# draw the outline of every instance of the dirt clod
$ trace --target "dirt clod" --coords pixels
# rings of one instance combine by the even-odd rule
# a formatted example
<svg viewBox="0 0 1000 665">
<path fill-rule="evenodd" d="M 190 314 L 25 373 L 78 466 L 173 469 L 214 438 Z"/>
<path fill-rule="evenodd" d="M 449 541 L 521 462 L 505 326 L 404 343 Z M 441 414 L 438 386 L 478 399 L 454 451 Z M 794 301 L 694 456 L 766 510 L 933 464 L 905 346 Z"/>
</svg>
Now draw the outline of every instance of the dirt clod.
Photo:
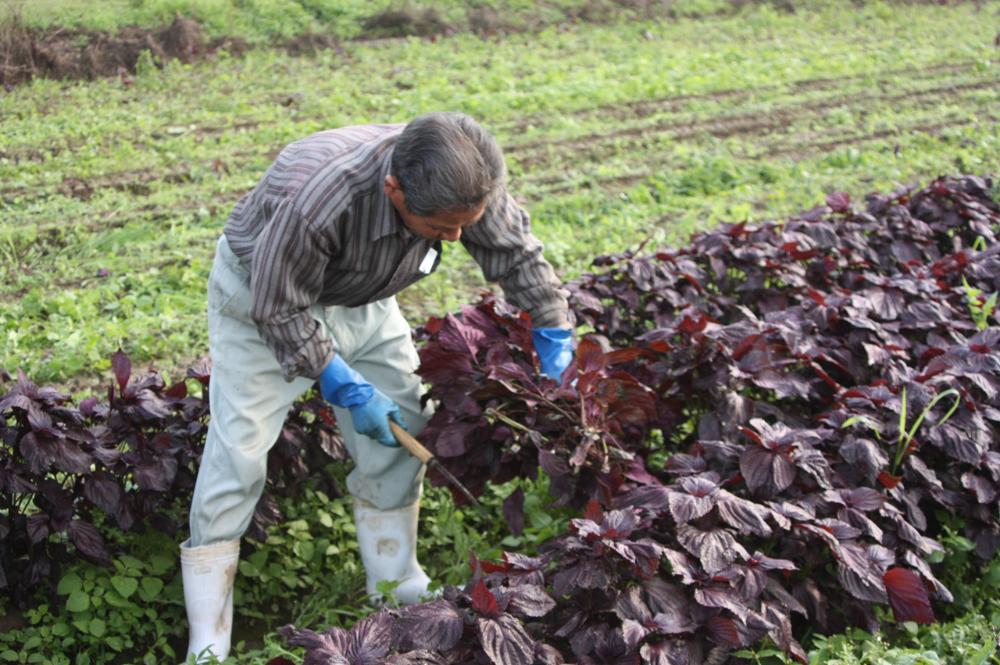
<svg viewBox="0 0 1000 665">
<path fill-rule="evenodd" d="M 6 20 L 0 28 L 0 83 L 7 86 L 23 82 L 35 77 L 89 79 L 134 72 L 140 54 L 147 50 L 159 64 L 175 58 L 187 63 L 191 62 L 219 46 L 206 44 L 200 24 L 179 14 L 170 25 L 156 30 L 150 30 L 129 26 L 113 35 L 103 32 L 80 30 L 55 30 L 44 33 L 27 27 L 15 16 Z"/>
<path fill-rule="evenodd" d="M 288 41 L 285 47 L 286 51 L 291 55 L 296 56 L 307 56 L 314 55 L 324 50 L 330 49 L 337 50 L 341 49 L 340 45 L 337 39 L 328 34 L 310 32 L 298 36 Z"/>
<path fill-rule="evenodd" d="M 372 36 L 391 37 L 414 36 L 427 36 L 445 33 L 451 28 L 434 7 L 422 8 L 418 9 L 405 5 L 398 8 L 391 8 L 376 14 L 367 19 L 364 24 L 365 33 Z"/>
<path fill-rule="evenodd" d="M 485 37 L 505 33 L 513 32 L 515 27 L 513 23 L 502 15 L 495 9 L 486 5 L 472 8 L 467 10 L 467 20 L 471 31 L 476 34 Z"/>
<path fill-rule="evenodd" d="M 196 21 L 177 14 L 172 24 L 157 35 L 160 46 L 164 56 L 178 58 L 185 62 L 190 62 L 204 50 L 204 40 L 201 27 Z"/>
</svg>

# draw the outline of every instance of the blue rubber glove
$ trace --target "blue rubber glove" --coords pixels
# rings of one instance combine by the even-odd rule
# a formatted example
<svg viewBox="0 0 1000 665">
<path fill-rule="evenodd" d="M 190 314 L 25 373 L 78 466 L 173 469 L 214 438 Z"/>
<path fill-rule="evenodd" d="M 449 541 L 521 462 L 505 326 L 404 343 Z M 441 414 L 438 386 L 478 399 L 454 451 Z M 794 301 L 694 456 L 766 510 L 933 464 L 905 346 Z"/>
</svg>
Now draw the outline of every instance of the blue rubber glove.
<svg viewBox="0 0 1000 665">
<path fill-rule="evenodd" d="M 532 332 L 532 340 L 540 360 L 542 374 L 557 381 L 561 379 L 562 374 L 573 359 L 573 338 L 571 330 L 558 328 L 534 328 Z"/>
<path fill-rule="evenodd" d="M 339 355 L 335 355 L 324 369 L 319 378 L 320 388 L 324 399 L 338 407 L 349 409 L 354 430 L 360 434 L 371 438 L 386 446 L 395 447 L 399 446 L 387 423 L 390 418 L 405 429 L 407 427 L 400 408 L 395 402 L 364 379 L 359 373 L 348 366 Z"/>
</svg>

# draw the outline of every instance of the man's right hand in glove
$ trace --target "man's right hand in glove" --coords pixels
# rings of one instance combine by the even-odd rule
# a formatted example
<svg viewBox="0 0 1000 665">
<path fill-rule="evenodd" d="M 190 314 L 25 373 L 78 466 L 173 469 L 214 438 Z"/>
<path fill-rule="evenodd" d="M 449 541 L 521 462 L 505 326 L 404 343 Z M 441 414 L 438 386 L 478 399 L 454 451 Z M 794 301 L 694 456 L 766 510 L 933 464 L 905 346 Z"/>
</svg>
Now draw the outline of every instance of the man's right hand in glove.
<svg viewBox="0 0 1000 665">
<path fill-rule="evenodd" d="M 360 434 L 367 436 L 386 446 L 395 447 L 399 446 L 389 427 L 388 420 L 391 419 L 405 429 L 406 425 L 400 408 L 395 402 L 365 380 L 360 374 L 348 366 L 339 355 L 334 355 L 319 377 L 320 388 L 324 399 L 338 407 L 349 409 L 354 430 Z"/>
</svg>

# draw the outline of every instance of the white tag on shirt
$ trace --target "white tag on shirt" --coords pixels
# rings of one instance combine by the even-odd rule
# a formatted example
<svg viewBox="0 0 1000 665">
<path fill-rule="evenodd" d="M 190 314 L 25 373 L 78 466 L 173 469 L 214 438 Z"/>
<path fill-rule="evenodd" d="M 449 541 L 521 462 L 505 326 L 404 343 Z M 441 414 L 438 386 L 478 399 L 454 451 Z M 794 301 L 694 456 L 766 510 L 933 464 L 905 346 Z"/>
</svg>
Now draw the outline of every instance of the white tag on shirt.
<svg viewBox="0 0 1000 665">
<path fill-rule="evenodd" d="M 430 274 L 434 266 L 438 253 L 434 248 L 430 248 L 420 264 L 418 269 L 421 273 Z"/>
</svg>

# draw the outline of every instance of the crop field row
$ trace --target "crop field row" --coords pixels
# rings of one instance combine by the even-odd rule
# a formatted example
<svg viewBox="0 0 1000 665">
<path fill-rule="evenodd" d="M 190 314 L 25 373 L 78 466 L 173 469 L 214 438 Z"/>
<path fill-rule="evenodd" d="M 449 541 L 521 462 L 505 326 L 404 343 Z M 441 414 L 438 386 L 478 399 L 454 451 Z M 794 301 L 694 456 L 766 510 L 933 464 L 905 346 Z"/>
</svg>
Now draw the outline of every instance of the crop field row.
<svg viewBox="0 0 1000 665">
<path fill-rule="evenodd" d="M 779 99 L 765 104 L 751 104 L 744 111 L 714 115 L 707 111 L 651 114 L 638 123 L 623 123 L 606 132 L 507 145 L 506 151 L 513 169 L 522 175 L 520 182 L 539 184 L 542 195 L 550 191 L 545 185 L 566 185 L 565 178 L 551 174 L 572 159 L 587 165 L 620 155 L 640 155 L 651 147 L 664 147 L 676 142 L 708 138 L 751 137 L 760 157 L 793 154 L 807 156 L 811 148 L 828 149 L 860 142 L 935 130 L 923 121 L 923 115 L 937 119 L 940 126 L 980 122 L 997 122 L 992 107 L 1000 82 L 989 74 L 956 77 L 953 69 L 951 75 L 920 80 L 921 87 L 890 93 L 860 92 L 848 95 L 841 91 L 808 99 L 790 100 Z M 0 190 L 8 201 L 24 205 L 61 195 L 89 201 L 104 188 L 138 196 L 148 196 L 156 186 L 180 186 L 196 179 L 189 164 L 165 171 L 144 170 L 105 174 L 86 180 L 69 176 L 59 183 L 26 185 Z M 218 175 L 250 168 L 260 152 L 247 149 L 230 154 L 228 162 L 214 161 L 207 168 Z M 219 131 L 219 128 L 197 128 L 185 130 L 203 135 Z M 21 166 L 36 159 L 20 158 L 14 153 L 13 157 Z M 237 131 L 253 126 L 249 122 L 237 125 Z M 658 100 L 665 107 L 674 100 Z"/>
<path fill-rule="evenodd" d="M 857 194 L 958 171 L 996 173 L 1000 164 L 1000 90 L 993 25 L 999 2 L 976 5 L 855 8 L 836 3 L 816 11 L 787 15 L 761 6 L 730 17 L 599 26 L 580 24 L 486 40 L 471 35 L 350 44 L 306 59 L 266 50 L 189 65 L 141 66 L 136 75 L 83 84 L 37 80 L 0 98 L 4 137 L 0 145 L 0 335 L 4 335 L 3 369 L 21 367 L 38 380 L 87 383 L 106 369 L 109 354 L 121 345 L 135 360 L 177 370 L 204 353 L 203 292 L 214 244 L 232 204 L 253 185 L 282 145 L 321 128 L 361 122 L 403 122 L 421 112 L 442 108 L 469 112 L 494 131 L 507 152 L 513 192 L 524 200 L 552 261 L 565 279 L 581 273 L 595 255 L 649 243 L 671 244 L 718 221 L 776 217 L 816 205 L 827 190 L 846 190 Z M 447 251 L 440 271 L 400 297 L 413 323 L 474 298 L 484 282 L 463 251 Z"/>
<path fill-rule="evenodd" d="M 590 149 L 583 156 L 588 158 L 600 156 L 593 149 L 613 145 L 622 139 L 635 140 L 667 134 L 672 139 L 692 139 L 703 133 L 722 138 L 743 134 L 771 133 L 794 124 L 812 123 L 846 111 L 866 109 L 874 105 L 893 104 L 896 111 L 902 103 L 909 109 L 939 104 L 954 96 L 962 103 L 961 93 L 986 90 L 997 87 L 1000 83 L 992 78 L 964 78 L 942 77 L 934 80 L 932 85 L 889 94 L 866 92 L 848 95 L 840 92 L 808 99 L 772 100 L 763 109 L 752 103 L 747 109 L 736 113 L 705 116 L 704 112 L 645 114 L 641 123 L 624 123 L 606 133 L 512 145 L 507 148 L 508 155 L 514 155 L 523 167 L 550 160 L 552 151 L 546 149 L 553 145 L 566 156 L 579 149 Z M 733 99 L 729 104 L 741 102 Z"/>
<path fill-rule="evenodd" d="M 1000 82 L 989 76 L 929 82 L 929 86 L 888 94 L 835 95 L 786 104 L 779 102 L 769 107 L 713 116 L 687 112 L 678 117 L 655 117 L 652 122 L 621 125 L 606 133 L 508 146 L 507 153 L 514 171 L 521 174 L 519 185 L 538 187 L 534 198 L 572 187 L 561 170 L 566 162 L 572 160 L 588 165 L 623 156 L 642 155 L 654 148 L 664 149 L 679 141 L 695 141 L 706 138 L 727 139 L 745 137 L 753 138 L 743 155 L 763 158 L 794 155 L 800 159 L 815 151 L 825 151 L 868 141 L 896 138 L 970 124 L 996 123 L 997 118 L 992 107 Z M 188 164 L 165 172 L 146 170 L 106 174 L 86 180 L 70 177 L 52 185 L 23 186 L 2 190 L 9 200 L 24 205 L 62 195 L 88 201 L 106 189 L 141 197 L 150 195 L 155 187 L 182 186 L 198 178 Z M 251 168 L 258 154 L 250 149 L 229 155 L 229 162 L 213 161 L 205 171 L 219 175 Z M 658 166 L 654 160 L 646 174 L 656 173 Z M 874 104 L 884 111 L 874 113 L 868 110 Z M 117 215 L 117 226 L 123 223 L 122 215 Z M 143 215 L 143 207 L 134 212 Z"/>
</svg>

